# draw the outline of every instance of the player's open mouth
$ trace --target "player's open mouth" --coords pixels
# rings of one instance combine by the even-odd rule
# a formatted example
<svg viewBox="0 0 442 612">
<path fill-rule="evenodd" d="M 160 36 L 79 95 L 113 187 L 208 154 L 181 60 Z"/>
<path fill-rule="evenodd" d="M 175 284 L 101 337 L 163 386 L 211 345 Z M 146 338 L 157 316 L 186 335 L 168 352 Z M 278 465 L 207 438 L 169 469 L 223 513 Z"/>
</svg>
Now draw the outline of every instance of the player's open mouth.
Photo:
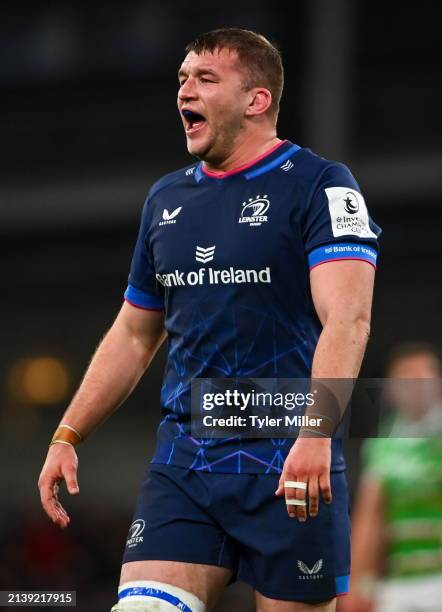
<svg viewBox="0 0 442 612">
<path fill-rule="evenodd" d="M 185 130 L 186 134 L 192 134 L 203 128 L 206 123 L 206 119 L 201 115 L 192 111 L 186 109 L 182 111 L 185 121 Z"/>
</svg>

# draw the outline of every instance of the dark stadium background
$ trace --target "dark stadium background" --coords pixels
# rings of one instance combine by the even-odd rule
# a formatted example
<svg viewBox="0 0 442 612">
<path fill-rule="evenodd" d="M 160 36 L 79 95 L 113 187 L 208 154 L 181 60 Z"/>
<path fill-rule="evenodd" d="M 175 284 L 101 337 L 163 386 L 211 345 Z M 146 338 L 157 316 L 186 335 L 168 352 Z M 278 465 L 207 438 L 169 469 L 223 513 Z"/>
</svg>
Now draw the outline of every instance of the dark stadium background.
<svg viewBox="0 0 442 612">
<path fill-rule="evenodd" d="M 139 482 L 151 455 L 159 415 L 158 400 L 164 354 L 159 355 L 143 382 L 123 407 L 79 449 L 81 496 L 63 500 L 72 516 L 72 525 L 62 533 L 47 520 L 40 509 L 36 482 L 50 436 L 97 343 L 120 307 L 142 204 L 149 185 L 158 177 L 190 162 L 175 105 L 177 70 L 185 43 L 202 31 L 227 25 L 257 29 L 280 44 L 286 69 L 286 83 L 278 133 L 325 156 L 347 162 L 359 181 L 373 216 L 384 231 L 373 316 L 373 330 L 363 370 L 364 376 L 382 376 L 386 352 L 400 340 L 425 340 L 441 345 L 441 241 L 442 197 L 441 96 L 442 40 L 440 33 L 440 3 L 424 0 L 418 3 L 333 0 L 186 2 L 77 2 L 62 0 L 55 2 L 2 2 L 0 12 L 0 134 L 1 138 L 0 201 L 2 327 L 0 359 L 2 394 L 0 417 L 0 589 L 77 589 L 79 611 L 108 611 L 114 602 L 121 554 Z M 42 355 L 55 358 L 68 373 L 68 388 L 51 404 L 23 390 L 23 369 Z M 249 589 L 235 586 L 228 590 L 217 610 L 250 611 Z M 357 442 L 350 442 L 349 478 L 353 486 L 357 476 Z"/>
</svg>

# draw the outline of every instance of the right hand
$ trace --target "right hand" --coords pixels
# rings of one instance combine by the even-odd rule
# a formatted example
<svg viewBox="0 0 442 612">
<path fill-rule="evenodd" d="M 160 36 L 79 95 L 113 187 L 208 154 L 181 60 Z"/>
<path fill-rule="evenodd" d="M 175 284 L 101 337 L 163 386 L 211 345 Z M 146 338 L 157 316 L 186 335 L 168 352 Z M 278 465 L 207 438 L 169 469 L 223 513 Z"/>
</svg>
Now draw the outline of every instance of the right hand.
<svg viewBox="0 0 442 612">
<path fill-rule="evenodd" d="M 58 499 L 59 483 L 64 480 L 66 484 L 68 492 L 72 495 L 78 494 L 79 490 L 77 478 L 78 458 L 73 446 L 58 443 L 50 447 L 38 481 L 42 506 L 46 513 L 56 525 L 62 528 L 66 528 L 70 522 L 70 518 Z"/>
</svg>

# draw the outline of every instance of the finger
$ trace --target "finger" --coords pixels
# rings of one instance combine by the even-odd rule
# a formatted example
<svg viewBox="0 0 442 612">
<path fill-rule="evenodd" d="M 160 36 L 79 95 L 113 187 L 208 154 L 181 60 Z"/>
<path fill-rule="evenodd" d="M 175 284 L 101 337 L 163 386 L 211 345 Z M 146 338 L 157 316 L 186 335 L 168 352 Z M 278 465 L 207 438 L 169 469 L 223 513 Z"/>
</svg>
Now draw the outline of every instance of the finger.
<svg viewBox="0 0 442 612">
<path fill-rule="evenodd" d="M 301 482 L 301 486 L 293 487 L 294 482 L 298 485 L 302 479 L 298 477 L 292 476 L 291 478 L 287 478 L 285 482 L 285 495 L 288 513 L 293 518 L 297 518 L 302 517 L 302 510 L 305 505 L 305 482 Z M 301 513 L 298 512 L 301 508 Z"/>
<path fill-rule="evenodd" d="M 285 486 L 285 481 L 293 481 L 297 478 L 289 473 L 285 474 L 281 484 L 284 492 L 287 512 L 290 518 L 296 518 L 296 506 L 286 503 L 290 500 L 295 499 L 294 489 Z"/>
<path fill-rule="evenodd" d="M 58 518 L 57 524 L 61 527 L 64 528 L 69 524 L 70 520 L 68 515 L 66 511 L 60 502 L 58 498 L 59 485 L 57 481 L 53 487 L 53 491 L 52 504 L 53 508 L 57 514 Z"/>
<path fill-rule="evenodd" d="M 69 522 L 66 517 L 62 515 L 59 511 L 56 511 L 57 515 L 56 514 L 56 519 L 54 520 L 54 524 L 55 524 L 61 528 L 63 529 L 67 527 L 69 523 Z"/>
<path fill-rule="evenodd" d="M 54 505 L 56 509 L 60 512 L 63 517 L 65 517 L 69 522 L 69 516 L 67 512 L 61 504 L 60 502 L 56 502 Z"/>
<path fill-rule="evenodd" d="M 297 518 L 300 522 L 305 522 L 307 518 L 307 508 L 306 506 L 307 492 L 306 488 L 294 488 L 295 494 L 295 498 L 298 500 L 303 502 L 303 505 L 296 506 L 296 510 Z M 306 483 L 307 486 L 307 479 L 308 480 L 306 476 L 298 476 L 298 482 Z"/>
<path fill-rule="evenodd" d="M 319 492 L 318 477 L 314 476 L 309 479 L 308 488 L 308 495 L 309 513 L 310 517 L 315 517 L 318 515 L 319 503 Z"/>
<path fill-rule="evenodd" d="M 71 465 L 63 468 L 63 474 L 66 484 L 68 492 L 72 495 L 75 495 L 79 493 L 79 488 L 77 479 L 77 475 L 75 466 Z"/>
<path fill-rule="evenodd" d="M 305 491 L 301 490 L 301 496 L 298 496 L 298 489 L 290 486 L 285 486 L 285 496 L 288 515 L 292 518 L 297 518 L 299 508 L 302 508 L 302 504 L 305 503 Z M 287 483 L 295 482 L 299 480 L 297 477 L 287 475 L 286 482 Z"/>
<path fill-rule="evenodd" d="M 330 504 L 332 501 L 332 496 L 330 480 L 330 475 L 328 471 L 327 473 L 321 474 L 319 478 L 319 486 L 321 491 L 322 497 L 325 503 Z"/>
<path fill-rule="evenodd" d="M 40 490 L 41 502 L 44 510 L 51 520 L 56 524 L 63 528 L 67 526 L 68 523 L 67 516 L 61 511 L 62 507 L 57 498 L 59 485 L 57 480 L 50 479 L 48 480 L 43 480 L 40 484 Z"/>
<path fill-rule="evenodd" d="M 58 501 L 59 483 L 59 481 L 56 481 L 53 486 L 52 491 L 52 495 L 53 499 Z"/>
<path fill-rule="evenodd" d="M 64 515 L 58 507 L 54 505 L 53 507 L 53 511 L 56 518 L 56 522 L 59 523 L 63 523 L 65 519 Z"/>
<path fill-rule="evenodd" d="M 46 480 L 41 482 L 40 487 L 40 493 L 41 503 L 45 512 L 54 522 L 58 518 L 53 505 L 54 495 L 54 485 L 57 483 L 53 480 Z"/>
<path fill-rule="evenodd" d="M 46 512 L 52 521 L 56 524 L 60 525 L 60 526 L 64 523 L 65 519 L 64 515 L 62 513 L 55 503 L 54 500 L 53 500 L 48 503 L 48 505 L 45 509 Z"/>
<path fill-rule="evenodd" d="M 277 490 L 275 491 L 275 495 L 278 496 L 282 496 L 284 493 L 284 482 L 282 476 L 279 481 Z"/>
<path fill-rule="evenodd" d="M 57 515 L 57 519 L 56 524 L 63 528 L 67 527 L 67 526 L 70 522 L 70 520 L 66 512 L 59 502 L 58 502 L 54 500 L 53 505 L 54 511 Z"/>
</svg>

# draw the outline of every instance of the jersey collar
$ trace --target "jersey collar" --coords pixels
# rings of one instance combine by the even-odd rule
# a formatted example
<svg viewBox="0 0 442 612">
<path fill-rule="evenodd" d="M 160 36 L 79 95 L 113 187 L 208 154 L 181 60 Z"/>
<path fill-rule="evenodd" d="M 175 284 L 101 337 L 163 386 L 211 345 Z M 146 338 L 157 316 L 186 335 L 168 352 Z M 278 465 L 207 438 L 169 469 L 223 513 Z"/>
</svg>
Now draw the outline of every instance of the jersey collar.
<svg viewBox="0 0 442 612">
<path fill-rule="evenodd" d="M 199 163 L 194 174 L 195 179 L 198 183 L 203 180 L 222 182 L 226 179 L 235 176 L 241 176 L 247 180 L 251 179 L 281 165 L 302 148 L 288 140 L 284 140 L 278 143 L 259 157 L 228 172 L 214 172 L 207 170 L 204 166 L 203 162 Z"/>
</svg>

